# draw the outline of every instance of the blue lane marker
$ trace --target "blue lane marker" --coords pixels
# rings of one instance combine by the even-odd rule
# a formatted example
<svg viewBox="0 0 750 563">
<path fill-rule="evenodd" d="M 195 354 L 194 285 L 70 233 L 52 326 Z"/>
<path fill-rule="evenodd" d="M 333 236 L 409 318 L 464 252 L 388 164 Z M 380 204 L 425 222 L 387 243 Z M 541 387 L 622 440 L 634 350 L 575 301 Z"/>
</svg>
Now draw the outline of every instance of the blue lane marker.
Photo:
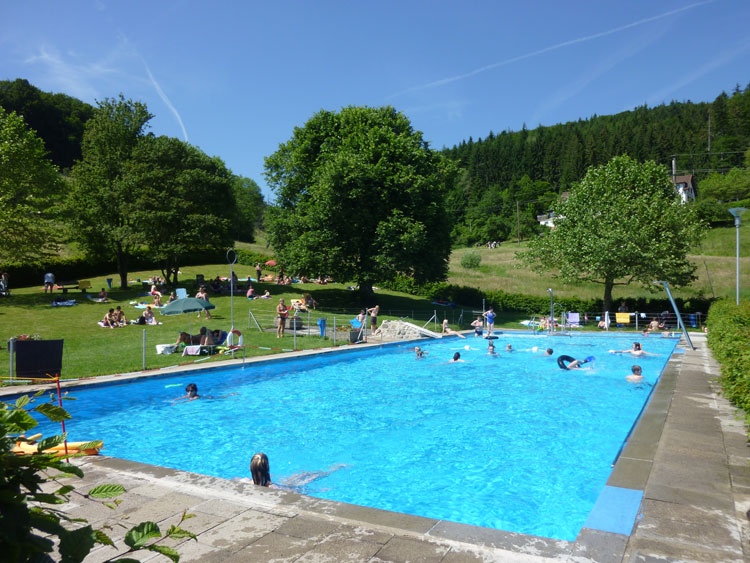
<svg viewBox="0 0 750 563">
<path fill-rule="evenodd" d="M 584 525 L 586 528 L 610 532 L 629 536 L 634 525 L 643 496 L 643 491 L 609 486 L 605 486 L 598 498 Z"/>
</svg>

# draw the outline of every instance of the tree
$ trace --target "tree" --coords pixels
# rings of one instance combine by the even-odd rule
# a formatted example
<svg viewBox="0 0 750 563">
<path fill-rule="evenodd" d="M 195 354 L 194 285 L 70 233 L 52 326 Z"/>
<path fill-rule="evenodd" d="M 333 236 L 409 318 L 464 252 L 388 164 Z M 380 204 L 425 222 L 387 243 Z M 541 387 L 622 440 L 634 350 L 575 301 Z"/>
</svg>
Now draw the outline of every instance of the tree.
<svg viewBox="0 0 750 563">
<path fill-rule="evenodd" d="M 285 269 L 311 276 L 329 273 L 340 280 L 355 280 L 363 297 L 370 296 L 373 282 L 390 280 L 400 275 L 411 277 L 420 282 L 444 279 L 450 250 L 450 226 L 446 224 L 443 203 L 445 187 L 455 174 L 455 166 L 429 149 L 420 132 L 415 131 L 406 117 L 393 108 L 346 107 L 339 112 L 321 111 L 315 115 L 272 155 L 265 160 L 265 176 L 278 198 L 269 220 L 270 241 Z"/>
<path fill-rule="evenodd" d="M 48 160 L 43 142 L 27 127 L 22 118 L 14 113 L 7 113 L 0 107 L 0 223 L 2 230 L 0 241 L 0 263 L 17 262 L 36 263 L 53 254 L 57 249 L 57 229 L 54 220 L 55 201 L 60 192 L 61 182 L 57 168 Z"/>
<path fill-rule="evenodd" d="M 208 249 L 225 248 L 233 243 L 231 224 L 237 213 L 232 188 L 231 174 L 220 159 L 210 157 L 198 149 L 176 138 L 146 136 L 140 140 L 123 167 L 122 186 L 134 196 L 131 218 L 137 226 L 140 239 L 149 249 L 150 255 L 160 263 L 164 277 L 170 285 L 177 285 L 179 266 L 191 252 Z"/>
<path fill-rule="evenodd" d="M 138 220 L 137 194 L 132 183 L 123 181 L 123 171 L 144 132 L 148 122 L 152 117 L 143 103 L 125 99 L 121 94 L 118 99 L 106 99 L 98 103 L 93 116 L 86 124 L 82 149 L 83 159 L 74 166 L 72 172 L 72 182 L 67 205 L 69 211 L 73 236 L 89 255 L 106 258 L 115 258 L 122 288 L 127 288 L 128 261 L 132 252 L 142 241 L 142 230 Z"/>
<path fill-rule="evenodd" d="M 699 199 L 710 198 L 726 202 L 735 201 L 750 198 L 750 171 L 737 168 L 732 168 L 727 174 L 713 173 L 701 181 L 699 185 Z"/>
<path fill-rule="evenodd" d="M 232 176 L 232 189 L 236 203 L 237 212 L 233 220 L 233 233 L 236 240 L 244 242 L 254 242 L 255 238 L 255 229 L 260 226 L 265 207 L 265 203 L 259 186 L 254 180 L 240 176 Z"/>
<path fill-rule="evenodd" d="M 686 256 L 691 247 L 700 241 L 705 227 L 695 217 L 691 206 L 681 205 L 666 168 L 651 161 L 640 163 L 626 156 L 612 158 L 606 165 L 590 168 L 584 178 L 572 189 L 567 200 L 559 202 L 553 209 L 558 214 L 554 229 L 530 242 L 528 251 L 520 254 L 520 258 L 540 271 L 554 271 L 553 275 L 566 282 L 587 281 L 604 284 L 604 310 L 610 310 L 613 286 L 636 282 L 651 288 L 653 281 L 667 281 L 677 287 L 686 285 L 696 278 L 693 274 L 695 269 Z"/>
</svg>

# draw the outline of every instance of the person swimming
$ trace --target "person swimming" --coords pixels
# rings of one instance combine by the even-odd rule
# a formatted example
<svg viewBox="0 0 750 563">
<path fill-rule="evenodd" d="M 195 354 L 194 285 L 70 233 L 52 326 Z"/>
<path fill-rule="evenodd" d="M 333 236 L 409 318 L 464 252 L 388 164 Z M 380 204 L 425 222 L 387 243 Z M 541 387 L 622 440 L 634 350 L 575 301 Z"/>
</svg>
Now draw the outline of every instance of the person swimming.
<svg viewBox="0 0 750 563">
<path fill-rule="evenodd" d="M 265 453 L 260 452 L 253 455 L 250 465 L 250 469 L 253 482 L 254 485 L 266 487 L 271 487 L 272 485 L 270 474 L 269 460 Z"/>
<path fill-rule="evenodd" d="M 424 351 L 418 346 L 416 346 L 414 349 L 416 358 L 422 358 L 428 353 Z"/>
<path fill-rule="evenodd" d="M 198 389 L 196 383 L 190 383 L 185 387 L 186 395 L 174 399 L 173 404 L 183 399 L 187 399 L 186 403 L 187 402 L 200 398 L 200 395 L 198 395 Z"/>
<path fill-rule="evenodd" d="M 450 360 L 450 363 L 465 362 L 465 360 L 462 360 L 459 352 L 455 352 L 457 353 L 454 353 L 452 360 Z"/>
<path fill-rule="evenodd" d="M 488 346 L 488 348 L 487 355 L 496 356 L 498 355 L 496 351 L 495 352 L 495 347 L 491 340 Z"/>
<path fill-rule="evenodd" d="M 634 342 L 632 348 L 627 350 L 610 350 L 609 353 L 628 353 L 634 356 L 641 356 L 648 355 L 653 356 L 657 356 L 660 354 L 651 353 L 644 351 L 641 346 L 640 342 Z"/>
<path fill-rule="evenodd" d="M 631 369 L 631 374 L 625 377 L 628 382 L 635 383 L 639 383 L 643 382 L 644 378 L 642 374 L 642 370 L 641 366 L 637 365 L 633 365 Z"/>
</svg>

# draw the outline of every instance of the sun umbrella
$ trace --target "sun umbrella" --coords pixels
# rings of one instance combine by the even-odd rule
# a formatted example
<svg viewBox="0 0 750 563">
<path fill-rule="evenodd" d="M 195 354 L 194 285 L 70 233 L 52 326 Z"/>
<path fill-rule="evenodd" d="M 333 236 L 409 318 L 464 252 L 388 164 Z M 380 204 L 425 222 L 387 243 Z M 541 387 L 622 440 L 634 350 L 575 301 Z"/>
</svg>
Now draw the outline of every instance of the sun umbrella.
<svg viewBox="0 0 750 563">
<path fill-rule="evenodd" d="M 270 266 L 276 266 L 277 262 L 273 259 L 266 262 L 265 261 L 265 265 Z"/>
<path fill-rule="evenodd" d="M 215 309 L 215 305 L 203 299 L 189 297 L 187 298 L 178 299 L 168 304 L 159 311 L 163 315 L 173 315 L 198 312 L 210 309 Z M 190 320 L 189 323 L 189 328 L 188 332 L 190 332 Z"/>
</svg>

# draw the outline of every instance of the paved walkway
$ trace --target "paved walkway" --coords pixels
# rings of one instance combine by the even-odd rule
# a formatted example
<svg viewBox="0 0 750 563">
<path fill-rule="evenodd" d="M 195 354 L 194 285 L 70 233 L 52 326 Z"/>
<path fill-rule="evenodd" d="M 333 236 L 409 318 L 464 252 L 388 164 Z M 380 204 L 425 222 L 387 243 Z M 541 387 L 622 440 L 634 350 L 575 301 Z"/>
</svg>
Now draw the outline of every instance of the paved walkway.
<svg viewBox="0 0 750 563">
<path fill-rule="evenodd" d="M 93 563 L 113 558 L 124 551 L 123 536 L 130 527 L 143 520 L 156 521 L 164 531 L 185 510 L 195 515 L 183 525 L 199 539 L 168 542 L 181 553 L 181 561 L 224 562 L 294 561 L 299 562 L 422 562 L 451 563 L 505 561 L 645 562 L 686 561 L 750 561 L 750 525 L 746 513 L 750 507 L 750 454 L 743 425 L 733 409 L 720 395 L 715 379 L 719 372 L 702 335 L 692 337 L 697 349 L 673 356 L 649 405 L 617 463 L 607 488 L 635 496 L 637 517 L 626 523 L 626 534 L 585 527 L 575 542 L 558 541 L 354 506 L 216 478 L 104 457 L 88 458 L 82 462 L 86 475 L 83 483 L 76 479 L 76 487 L 87 491 L 89 485 L 111 482 L 122 483 L 128 490 L 116 512 L 91 501 L 76 499 L 62 507 L 70 516 L 85 518 L 97 526 L 108 525 L 117 548 L 98 547 L 85 561 Z M 616 503 L 601 506 L 605 518 L 622 518 Z M 168 561 L 162 556 L 147 551 L 134 556 L 141 560 Z"/>
</svg>

